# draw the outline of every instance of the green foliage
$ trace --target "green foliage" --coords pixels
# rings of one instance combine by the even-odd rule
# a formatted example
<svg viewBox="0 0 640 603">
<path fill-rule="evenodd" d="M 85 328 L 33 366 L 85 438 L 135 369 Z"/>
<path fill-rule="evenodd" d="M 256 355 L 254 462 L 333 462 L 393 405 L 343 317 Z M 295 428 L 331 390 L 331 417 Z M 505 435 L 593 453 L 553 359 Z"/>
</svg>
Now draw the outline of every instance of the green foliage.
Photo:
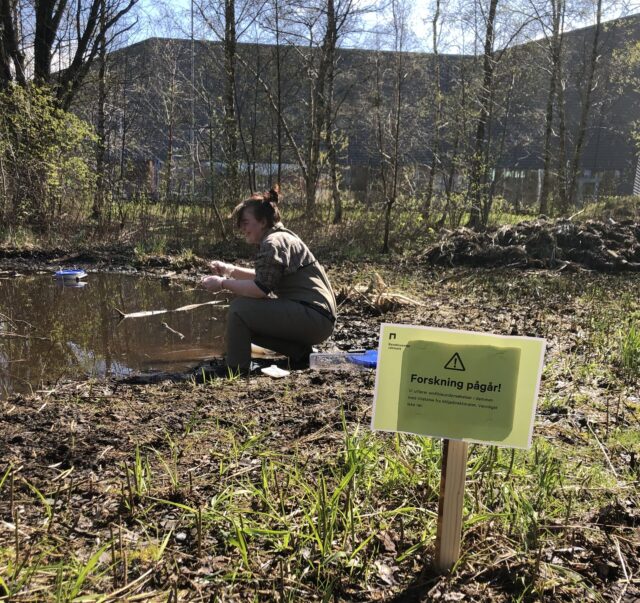
<svg viewBox="0 0 640 603">
<path fill-rule="evenodd" d="M 516 224 L 524 220 L 535 219 L 536 215 L 534 214 L 525 214 L 515 212 L 512 204 L 507 201 L 504 197 L 498 197 L 493 202 L 489 217 L 488 224 L 492 226 L 498 226 L 506 224 Z"/>
<path fill-rule="evenodd" d="M 620 348 L 620 361 L 624 372 L 630 378 L 636 378 L 640 377 L 640 319 L 631 320 L 628 325 L 619 330 Z"/>
<path fill-rule="evenodd" d="M 625 220 L 629 219 L 636 220 L 640 219 L 640 197 L 636 196 L 605 196 L 592 203 L 586 205 L 580 217 L 586 219 L 595 219 L 600 220 L 610 218 L 617 220 Z"/>
<path fill-rule="evenodd" d="M 47 88 L 30 85 L 26 87 L 13 86 L 0 94 L 0 161 L 3 167 L 0 191 L 0 211 L 5 224 L 29 224 L 42 231 L 49 230 L 62 215 L 70 213 L 78 203 L 86 203 L 93 190 L 95 176 L 90 163 L 94 138 L 90 126 L 72 114 L 59 108 L 54 96 Z"/>
<path fill-rule="evenodd" d="M 22 226 L 14 226 L 8 225 L 3 228 L 0 226 L 0 243 L 9 246 L 20 248 L 29 248 L 35 245 L 37 238 L 30 229 Z"/>
<path fill-rule="evenodd" d="M 143 260 L 150 255 L 163 255 L 166 253 L 167 245 L 167 237 L 162 235 L 155 238 L 150 238 L 140 242 L 135 246 L 134 253 L 139 260 Z"/>
</svg>

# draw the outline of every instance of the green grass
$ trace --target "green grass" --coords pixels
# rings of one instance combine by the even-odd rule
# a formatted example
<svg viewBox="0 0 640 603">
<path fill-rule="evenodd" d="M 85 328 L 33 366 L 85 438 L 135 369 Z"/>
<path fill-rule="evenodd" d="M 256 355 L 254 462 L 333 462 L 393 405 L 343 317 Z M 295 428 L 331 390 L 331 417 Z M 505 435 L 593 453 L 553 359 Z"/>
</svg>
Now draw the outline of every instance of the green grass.
<svg viewBox="0 0 640 603">
<path fill-rule="evenodd" d="M 310 588 L 329 597 L 340 592 L 345 579 L 362 583 L 376 578 L 376 563 L 385 556 L 379 534 L 391 534 L 396 563 L 412 563 L 434 539 L 441 450 L 432 439 L 398 435 L 384 436 L 343 423 L 343 445 L 311 471 L 302 456 L 280 461 L 261 433 L 248 429 L 242 442 L 232 441 L 228 465 L 220 465 L 217 494 L 201 506 L 168 499 L 181 491 L 189 499 L 180 475 L 184 470 L 175 443 L 165 453 L 155 452 L 157 468 L 152 470 L 138 449 L 120 484 L 131 512 L 147 535 L 135 543 L 105 544 L 95 548 L 88 560 L 58 554 L 52 541 L 45 556 L 14 561 L 24 555 L 6 547 L 0 559 L 5 592 L 28 591 L 48 576 L 55 576 L 54 600 L 66 601 L 93 592 L 116 575 L 114 587 L 124 587 L 124 576 L 135 568 L 138 576 L 155 564 L 170 564 L 176 533 L 190 533 L 188 549 L 195 558 L 203 556 L 202 545 L 214 536 L 220 552 L 228 559 L 224 574 L 209 576 L 213 582 L 229 586 L 258 579 L 263 564 L 270 558 L 286 569 L 287 583 L 298 582 L 299 587 L 280 585 L 285 600 L 297 600 Z M 520 555 L 534 557 L 556 539 L 557 529 L 567 531 L 587 509 L 597 508 L 605 492 L 615 491 L 616 485 L 603 462 L 579 462 L 539 438 L 530 451 L 514 451 L 474 445 L 469 458 L 463 531 L 468 539 L 489 531 L 493 537 L 520 543 Z M 178 513 L 174 529 L 161 533 L 153 518 L 172 514 L 172 509 Z M 617 447 L 637 446 L 637 435 L 631 433 L 617 437 Z M 245 459 L 260 459 L 257 472 L 237 473 Z M 523 590 L 540 588 L 535 578 L 523 576 Z M 31 546 L 44 551 L 48 539 L 42 534 Z M 32 505 L 47 495 L 32 487 Z M 560 576 L 561 568 L 545 567 L 545 574 Z M 43 520 L 50 519 L 51 510 L 42 504 Z"/>
<path fill-rule="evenodd" d="M 272 391 L 283 408 L 282 423 L 261 421 L 261 394 L 253 400 L 250 387 L 238 389 L 238 382 L 222 379 L 207 384 L 199 390 L 205 400 L 152 442 L 135 442 L 117 470 L 96 487 L 97 505 L 117 506 L 117 520 L 98 528 L 101 539 L 66 531 L 74 522 L 72 471 L 52 468 L 58 478 L 35 484 L 14 465 L 0 470 L 0 499 L 15 528 L 4 533 L 0 555 L 0 594 L 18 600 L 97 600 L 114 591 L 116 600 L 136 595 L 136 584 L 161 600 L 186 597 L 193 583 L 219 597 L 290 601 L 315 600 L 352 600 L 386 588 L 396 594 L 431 564 L 436 530 L 442 447 L 440 441 L 424 437 L 370 432 L 366 419 L 367 401 L 356 407 L 336 382 L 323 390 L 337 409 L 332 415 L 325 405 L 318 414 L 323 424 L 298 444 L 280 439 L 278 431 L 301 410 L 290 387 Z M 549 349 L 533 447 L 529 450 L 511 450 L 475 444 L 470 447 L 464 503 L 462 559 L 450 577 L 426 576 L 429 587 L 445 584 L 456 594 L 475 579 L 487 589 L 504 585 L 506 600 L 599 600 L 618 582 L 602 583 L 589 570 L 597 557 L 580 560 L 592 548 L 600 556 L 612 538 L 633 539 L 632 526 L 617 525 L 605 534 L 598 526 L 598 512 L 620 501 L 636 500 L 640 439 L 637 428 L 638 403 L 630 398 L 633 385 L 621 353 L 627 344 L 635 359 L 634 329 L 620 325 L 637 325 L 638 300 L 633 296 L 633 283 L 618 282 L 613 295 L 575 279 L 559 282 L 555 275 L 524 274 L 505 281 L 504 275 L 482 275 L 444 284 L 454 302 L 470 307 L 481 301 L 501 306 L 528 299 L 527 317 L 551 339 L 559 327 L 543 306 L 544 301 L 563 301 L 569 336 Z M 60 534 L 71 534 L 83 543 L 81 556 Z M 224 391 L 237 391 L 226 406 L 215 406 Z M 529 311 L 540 303 L 542 319 Z M 363 388 L 362 399 L 370 399 L 369 386 Z M 167 402 L 175 405 L 175 389 Z"/>
<path fill-rule="evenodd" d="M 590 202 L 585 205 L 580 216 L 581 219 L 596 219 L 601 220 L 609 218 L 622 221 L 631 219 L 637 221 L 640 219 L 640 196 L 603 196 L 597 201 Z"/>
<path fill-rule="evenodd" d="M 620 362 L 625 375 L 631 380 L 640 378 L 640 319 L 634 319 L 629 321 L 628 325 L 618 331 L 620 356 Z"/>
<path fill-rule="evenodd" d="M 81 216 L 67 228 L 58 226 L 47 233 L 35 233 L 25 226 L 0 230 L 0 244 L 16 247 L 50 246 L 70 246 L 77 248 L 104 243 L 121 242 L 132 246 L 138 259 L 143 260 L 151 255 L 176 254 L 187 262 L 192 254 L 205 255 L 222 242 L 222 234 L 208 199 L 201 205 L 150 202 L 146 197 L 138 200 L 112 200 L 105 210 L 105 215 L 111 216 L 111 222 L 103 224 L 100 230 L 86 216 L 90 216 L 91 206 L 75 208 L 74 215 Z M 286 191 L 288 201 L 284 213 L 284 221 L 316 250 L 353 260 L 375 257 L 382 245 L 383 203 L 372 193 L 367 200 L 359 200 L 351 193 L 343 193 L 343 223 L 336 225 L 331 224 L 332 208 L 328 195 L 320 190 L 315 216 L 309 216 L 301 191 Z M 446 199 L 435 195 L 428 220 L 423 216 L 424 199 L 407 196 L 400 197 L 393 208 L 390 238 L 392 250 L 399 254 L 423 249 L 438 239 L 437 227 L 445 210 Z M 577 219 L 638 218 L 638 197 L 607 197 L 584 208 Z M 494 201 L 487 225 L 494 227 L 534 219 L 538 216 L 533 208 L 516 212 L 508 202 L 499 197 Z M 468 203 L 463 194 L 456 194 L 450 200 L 449 213 L 442 224 L 444 228 L 453 229 L 465 225 L 468 219 Z M 228 236 L 235 237 L 233 225 L 229 217 L 233 204 L 221 208 Z"/>
</svg>

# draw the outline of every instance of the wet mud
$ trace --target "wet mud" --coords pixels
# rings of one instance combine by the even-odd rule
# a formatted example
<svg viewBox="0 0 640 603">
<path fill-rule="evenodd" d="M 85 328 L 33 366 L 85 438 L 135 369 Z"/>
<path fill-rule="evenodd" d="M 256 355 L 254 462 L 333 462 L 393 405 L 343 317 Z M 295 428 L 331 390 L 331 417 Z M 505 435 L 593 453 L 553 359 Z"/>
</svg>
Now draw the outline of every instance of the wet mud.
<svg viewBox="0 0 640 603">
<path fill-rule="evenodd" d="M 246 379 L 133 385 L 116 380 L 73 380 L 30 395 L 17 395 L 0 402 L 0 478 L 6 476 L 0 494 L 0 566 L 7 577 L 18 542 L 18 562 L 51 566 L 76 557 L 81 565 L 104 543 L 108 543 L 100 559 L 106 569 L 86 584 L 84 593 L 111 593 L 109 600 L 201 601 L 298 600 L 375 601 L 527 600 L 570 601 L 593 597 L 609 602 L 640 598 L 638 482 L 627 477 L 639 466 L 634 448 L 603 448 L 617 480 L 596 484 L 579 496 L 596 497 L 597 488 L 609 488 L 608 503 L 583 504 L 567 518 L 551 518 L 523 540 L 485 520 L 464 527 L 462 561 L 452 576 L 439 576 L 430 569 L 435 543 L 410 516 L 386 520 L 384 513 L 403 506 L 421 509 L 413 515 L 433 516 L 437 510 L 437 483 L 419 475 L 409 454 L 417 440 L 378 434 L 380 444 L 399 451 L 395 461 L 406 474 L 405 487 L 376 484 L 375 512 L 363 513 L 359 540 L 366 563 L 349 565 L 340 558 L 341 544 L 336 540 L 321 564 L 313 543 L 293 541 L 279 549 L 260 545 L 260 535 L 246 533 L 248 554 L 234 531 L 240 524 L 223 517 L 200 524 L 196 509 L 215 509 L 233 484 L 286 489 L 292 474 L 305 473 L 316 491 L 345 461 L 345 435 L 368 431 L 376 376 L 373 371 L 319 373 L 305 369 L 279 381 L 260 375 Z M 411 270 L 378 268 L 389 286 L 421 301 L 421 306 L 397 304 L 390 310 L 375 306 L 378 296 L 349 295 L 349 285 L 362 279 L 362 267 L 331 266 L 330 276 L 342 292 L 338 329 L 322 349 L 376 348 L 380 323 L 391 322 L 541 337 L 548 340 L 547 363 L 554 367 L 573 357 L 588 365 L 592 348 L 586 346 L 594 305 L 609 297 L 632 296 L 640 285 L 636 274 L 623 277 L 585 272 L 580 280 L 556 271 Z M 541 395 L 547 400 L 536 416 L 535 438 L 552 446 L 562 456 L 603 459 L 598 445 L 614 427 L 639 429 L 638 385 L 625 378 L 613 360 L 607 375 L 545 371 Z M 34 572 L 12 601 L 51 600 L 56 587 L 56 571 Z M 132 486 L 137 451 L 143 451 L 153 467 L 154 482 L 148 491 Z M 243 493 L 238 518 L 275 513 L 261 497 Z M 292 524 L 306 522 L 297 507 L 303 492 L 282 496 L 282 513 Z M 295 560 L 309 559 L 307 569 L 295 570 Z M 472 480 L 470 493 L 487 486 Z M 264 471 L 272 463 L 276 464 L 275 477 Z M 351 503 L 346 492 L 342 498 L 346 510 Z M 370 459 L 373 467 L 390 461 Z"/>
</svg>

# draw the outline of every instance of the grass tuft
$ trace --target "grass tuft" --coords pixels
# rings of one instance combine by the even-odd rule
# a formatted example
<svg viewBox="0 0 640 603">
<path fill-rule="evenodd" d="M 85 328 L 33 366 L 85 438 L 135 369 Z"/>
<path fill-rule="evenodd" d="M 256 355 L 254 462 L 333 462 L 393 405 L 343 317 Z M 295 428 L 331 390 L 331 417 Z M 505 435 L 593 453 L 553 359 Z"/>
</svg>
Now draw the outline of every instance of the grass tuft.
<svg viewBox="0 0 640 603">
<path fill-rule="evenodd" d="M 640 378 L 640 320 L 633 320 L 628 327 L 619 331 L 620 351 L 620 360 L 622 368 L 626 376 L 631 380 Z"/>
</svg>

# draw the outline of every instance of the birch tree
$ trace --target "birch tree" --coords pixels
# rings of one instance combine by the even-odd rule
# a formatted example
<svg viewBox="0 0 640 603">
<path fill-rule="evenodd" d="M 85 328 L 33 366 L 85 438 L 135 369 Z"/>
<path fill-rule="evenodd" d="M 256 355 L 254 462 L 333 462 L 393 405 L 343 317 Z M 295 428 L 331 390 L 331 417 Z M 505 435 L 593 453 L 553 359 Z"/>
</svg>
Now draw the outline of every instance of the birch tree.
<svg viewBox="0 0 640 603">
<path fill-rule="evenodd" d="M 59 103 L 64 108 L 68 108 L 92 65 L 98 56 L 104 37 L 110 46 L 134 25 L 135 21 L 130 18 L 133 10 L 139 0 L 37 0 L 33 3 L 28 0 L 0 0 L 0 17 L 3 34 L 0 38 L 0 88 L 5 88 L 13 81 L 23 85 L 31 78 L 38 84 L 51 86 L 55 89 Z M 24 48 L 33 48 L 32 59 L 28 62 Z M 54 70 L 54 61 L 57 57 L 60 69 Z"/>
</svg>

